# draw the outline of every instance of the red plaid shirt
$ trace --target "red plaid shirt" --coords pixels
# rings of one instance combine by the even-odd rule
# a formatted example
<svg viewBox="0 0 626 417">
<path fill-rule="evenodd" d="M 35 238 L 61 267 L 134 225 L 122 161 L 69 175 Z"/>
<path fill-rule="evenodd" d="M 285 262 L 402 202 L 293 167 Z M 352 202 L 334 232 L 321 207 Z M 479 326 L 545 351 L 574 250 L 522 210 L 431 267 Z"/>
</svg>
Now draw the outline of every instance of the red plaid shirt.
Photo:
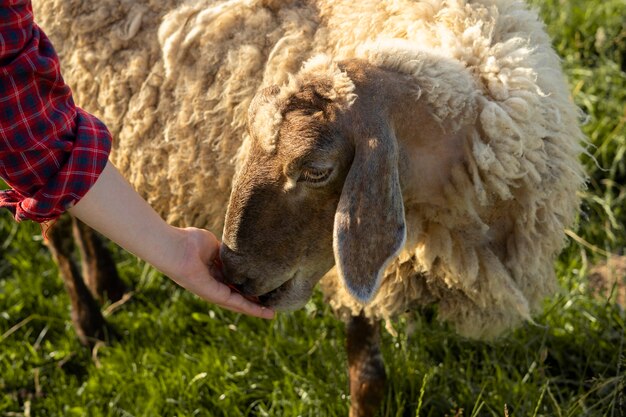
<svg viewBox="0 0 626 417">
<path fill-rule="evenodd" d="M 51 43 L 44 33 L 33 21 L 31 2 L 27 0 L 0 0 L 0 176 L 12 189 L 0 191 L 0 206 L 10 209 L 18 221 L 28 219 L 40 222 L 55 219 L 87 193 L 106 165 L 111 145 L 111 136 L 105 125 L 96 118 L 74 105 L 70 88 L 64 82 L 61 76 L 58 58 Z"/>
</svg>

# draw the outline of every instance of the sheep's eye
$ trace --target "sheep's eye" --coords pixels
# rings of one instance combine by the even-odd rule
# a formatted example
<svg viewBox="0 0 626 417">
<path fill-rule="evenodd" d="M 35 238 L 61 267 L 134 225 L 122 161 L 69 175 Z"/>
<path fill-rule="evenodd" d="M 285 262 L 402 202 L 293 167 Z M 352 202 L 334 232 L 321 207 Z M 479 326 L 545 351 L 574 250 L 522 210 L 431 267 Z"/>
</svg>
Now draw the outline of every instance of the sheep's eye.
<svg viewBox="0 0 626 417">
<path fill-rule="evenodd" d="M 321 169 L 317 168 L 304 168 L 301 172 L 298 181 L 301 182 L 306 182 L 316 184 L 322 183 L 327 180 L 330 176 L 332 172 L 332 168 Z"/>
</svg>

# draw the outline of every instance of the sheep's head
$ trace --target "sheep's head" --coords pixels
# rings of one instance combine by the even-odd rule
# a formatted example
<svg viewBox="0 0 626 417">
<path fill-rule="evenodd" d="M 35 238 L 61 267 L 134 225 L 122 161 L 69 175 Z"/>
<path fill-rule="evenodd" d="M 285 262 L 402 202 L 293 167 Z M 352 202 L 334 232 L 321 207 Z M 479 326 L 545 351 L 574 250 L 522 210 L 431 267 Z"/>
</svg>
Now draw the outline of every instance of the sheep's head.
<svg viewBox="0 0 626 417">
<path fill-rule="evenodd" d="M 234 182 L 226 219 L 221 254 L 227 279 L 245 294 L 258 296 L 264 304 L 280 310 L 299 308 L 310 298 L 314 285 L 335 264 L 349 291 L 360 300 L 367 301 L 375 294 L 386 265 L 402 247 L 406 235 L 402 198 L 399 185 L 397 144 L 384 109 L 375 109 L 369 101 L 356 96 L 385 94 L 363 81 L 366 76 L 357 63 L 338 65 L 323 57 L 310 60 L 284 87 L 272 86 L 257 93 L 249 109 L 248 126 L 251 142 L 248 154 Z"/>
</svg>

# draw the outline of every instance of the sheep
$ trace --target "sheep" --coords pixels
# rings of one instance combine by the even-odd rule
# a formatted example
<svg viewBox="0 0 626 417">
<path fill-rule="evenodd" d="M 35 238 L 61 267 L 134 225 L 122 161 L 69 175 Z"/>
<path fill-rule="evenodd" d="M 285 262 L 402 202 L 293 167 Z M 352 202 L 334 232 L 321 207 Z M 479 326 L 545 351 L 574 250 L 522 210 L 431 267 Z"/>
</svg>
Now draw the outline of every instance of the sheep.
<svg viewBox="0 0 626 417">
<path fill-rule="evenodd" d="M 578 159 L 586 144 L 578 124 L 579 111 L 570 99 L 559 61 L 536 13 L 518 0 L 328 1 L 244 0 L 181 2 L 107 0 L 96 3 L 61 0 L 35 2 L 37 18 L 60 51 L 64 74 L 79 104 L 103 118 L 117 139 L 111 159 L 156 210 L 174 225 L 206 227 L 223 235 L 222 258 L 227 278 L 243 292 L 277 309 L 291 310 L 305 304 L 318 281 L 330 306 L 348 321 L 348 355 L 353 416 L 372 415 L 381 403 L 385 376 L 378 346 L 378 319 L 390 323 L 394 316 L 417 305 L 436 304 L 439 318 L 450 323 L 460 334 L 475 338 L 493 338 L 530 319 L 557 286 L 552 262 L 565 244 L 564 229 L 574 222 L 586 176 Z"/>
</svg>

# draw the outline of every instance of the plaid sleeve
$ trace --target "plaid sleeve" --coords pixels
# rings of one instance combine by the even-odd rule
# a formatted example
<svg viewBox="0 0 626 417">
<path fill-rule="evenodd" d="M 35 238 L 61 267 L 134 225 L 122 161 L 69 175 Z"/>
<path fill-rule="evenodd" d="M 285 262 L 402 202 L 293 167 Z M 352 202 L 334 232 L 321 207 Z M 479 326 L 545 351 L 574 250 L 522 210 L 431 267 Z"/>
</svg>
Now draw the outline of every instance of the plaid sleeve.
<svg viewBox="0 0 626 417">
<path fill-rule="evenodd" d="M 95 117 L 74 105 L 71 92 L 61 77 L 58 58 L 50 41 L 43 32 L 33 21 L 30 0 L 0 0 L 0 175 L 12 189 L 0 191 L 0 206 L 11 210 L 18 221 L 28 219 L 40 222 L 55 219 L 87 193 L 106 165 L 111 146 L 111 136 L 105 125 Z"/>
</svg>

